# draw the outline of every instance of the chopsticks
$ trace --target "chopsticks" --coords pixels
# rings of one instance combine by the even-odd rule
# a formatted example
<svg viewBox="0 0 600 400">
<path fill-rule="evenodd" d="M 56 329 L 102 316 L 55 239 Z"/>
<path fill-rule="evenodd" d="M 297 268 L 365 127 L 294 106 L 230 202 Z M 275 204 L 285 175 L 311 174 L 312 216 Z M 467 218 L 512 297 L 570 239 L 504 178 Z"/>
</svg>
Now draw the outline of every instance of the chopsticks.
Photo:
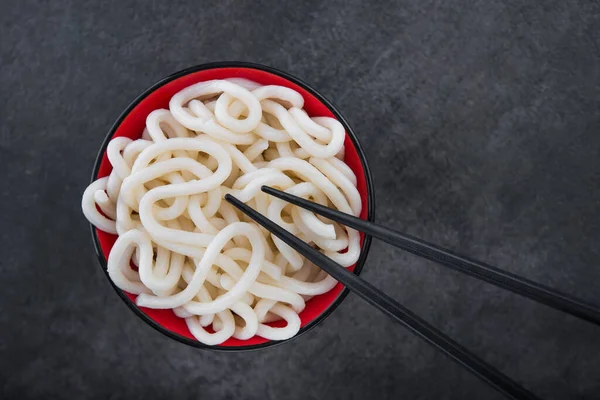
<svg viewBox="0 0 600 400">
<path fill-rule="evenodd" d="M 340 282 L 349 289 L 396 321 L 401 323 L 417 335 L 443 352 L 509 398 L 521 400 L 532 399 L 538 399 L 535 395 L 493 367 L 425 321 L 367 282 L 297 238 L 292 234 L 231 195 L 227 194 L 225 199 L 252 219 L 261 225 Z"/>
<path fill-rule="evenodd" d="M 461 272 L 551 307 L 600 326 L 600 310 L 580 300 L 519 276 L 484 263 L 453 252 L 422 240 L 382 226 L 321 205 L 267 186 L 262 186 L 262 191 L 268 194 L 352 228 L 382 240 L 394 246 L 457 271 Z"/>
</svg>

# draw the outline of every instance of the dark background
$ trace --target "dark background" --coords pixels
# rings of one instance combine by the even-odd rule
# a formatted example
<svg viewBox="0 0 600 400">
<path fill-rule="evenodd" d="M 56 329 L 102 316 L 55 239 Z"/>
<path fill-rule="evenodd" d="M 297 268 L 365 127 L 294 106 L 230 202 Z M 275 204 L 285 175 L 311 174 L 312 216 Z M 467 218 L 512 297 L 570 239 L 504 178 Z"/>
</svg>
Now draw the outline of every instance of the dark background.
<svg viewBox="0 0 600 400">
<path fill-rule="evenodd" d="M 87 223 L 80 212 L 80 197 L 87 184 L 97 151 L 110 125 L 133 98 L 160 78 L 194 64 L 223 60 L 252 61 L 283 69 L 309 82 L 335 103 L 357 131 L 373 170 L 376 192 L 377 220 L 600 304 L 599 200 L 600 194 L 600 4 L 596 1 L 449 0 L 359 1 L 57 1 L 1 0 L 0 7 L 0 166 L 3 173 L 0 202 L 0 399 L 108 399 L 159 398 L 342 399 L 501 399 L 488 386 L 351 294 L 326 322 L 297 340 L 270 350 L 238 354 L 222 354 L 197 350 L 166 338 L 137 319 L 114 293 L 96 261 Z M 545 399 L 600 399 L 600 329 L 377 242 L 373 245 L 363 276 Z"/>
</svg>

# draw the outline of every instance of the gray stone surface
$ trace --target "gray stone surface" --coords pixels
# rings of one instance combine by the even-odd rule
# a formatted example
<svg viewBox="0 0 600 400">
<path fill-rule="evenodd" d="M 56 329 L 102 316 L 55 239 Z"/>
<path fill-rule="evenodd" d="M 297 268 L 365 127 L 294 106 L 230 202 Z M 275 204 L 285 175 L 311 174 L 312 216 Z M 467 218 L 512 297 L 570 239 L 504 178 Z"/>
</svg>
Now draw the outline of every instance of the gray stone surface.
<svg viewBox="0 0 600 400">
<path fill-rule="evenodd" d="M 161 336 L 133 315 L 111 289 L 95 261 L 88 228 L 78 206 L 99 145 L 112 122 L 135 96 L 163 76 L 195 64 L 221 60 L 253 61 L 281 68 L 313 84 L 337 105 L 356 130 L 366 150 L 376 180 L 377 220 L 600 304 L 599 200 L 600 154 L 600 4 L 596 1 L 439 0 L 250 2 L 218 1 L 57 1 L 3 0 L 0 4 L 0 165 L 4 174 L 0 200 L 1 259 L 0 268 L 0 399 L 130 399 L 134 398 L 357 399 L 501 399 L 499 395 L 451 361 L 352 295 L 322 325 L 294 342 L 266 351 L 238 354 L 219 354 L 190 348 Z M 541 396 L 548 399 L 600 399 L 600 329 L 384 245 L 374 243 L 363 276 Z"/>
</svg>

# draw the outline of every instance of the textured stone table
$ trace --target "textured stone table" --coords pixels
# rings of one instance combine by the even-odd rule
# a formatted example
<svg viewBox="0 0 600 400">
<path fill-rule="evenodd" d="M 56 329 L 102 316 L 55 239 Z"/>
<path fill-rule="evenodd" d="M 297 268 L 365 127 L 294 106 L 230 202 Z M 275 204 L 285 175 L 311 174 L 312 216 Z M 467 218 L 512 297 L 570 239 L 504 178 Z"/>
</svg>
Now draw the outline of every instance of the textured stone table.
<svg viewBox="0 0 600 400">
<path fill-rule="evenodd" d="M 197 350 L 169 340 L 137 319 L 113 292 L 95 261 L 87 225 L 78 208 L 98 148 L 109 126 L 134 97 L 161 77 L 194 64 L 222 60 L 243 60 L 267 64 L 290 72 L 318 88 L 343 111 L 363 143 L 374 174 L 378 220 L 600 304 L 600 184 L 600 4 L 596 1 L 442 1 L 438 0 L 257 2 L 212 1 L 51 1 L 5 0 L 0 3 L 0 161 L 3 172 L 0 219 L 2 252 L 0 271 L 0 399 L 130 399 L 135 398 L 342 399 L 497 399 L 501 397 L 454 363 L 352 295 L 322 325 L 297 340 L 272 350 L 239 354 L 220 354 Z M 548 399 L 600 399 L 600 329 L 386 246 L 374 243 L 363 276 L 541 396 Z"/>
</svg>

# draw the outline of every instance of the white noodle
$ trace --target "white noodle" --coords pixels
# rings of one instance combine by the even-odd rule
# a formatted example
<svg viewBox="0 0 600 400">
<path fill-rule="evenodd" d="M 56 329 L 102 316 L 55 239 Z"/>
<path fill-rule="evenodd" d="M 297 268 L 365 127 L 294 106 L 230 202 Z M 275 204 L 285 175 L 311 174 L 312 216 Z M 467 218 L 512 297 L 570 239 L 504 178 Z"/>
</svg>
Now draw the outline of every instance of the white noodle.
<svg viewBox="0 0 600 400">
<path fill-rule="evenodd" d="M 107 157 L 113 169 L 109 176 L 96 180 L 85 191 L 82 198 L 82 209 L 87 219 L 102 231 L 119 235 L 108 257 L 108 274 L 121 290 L 137 295 L 136 304 L 143 307 L 172 310 L 179 318 L 184 318 L 192 335 L 206 345 L 218 345 L 232 338 L 247 340 L 257 335 L 270 340 L 283 340 L 294 336 L 300 329 L 300 315 L 310 297 L 330 291 L 338 283 L 276 237 L 249 219 L 222 199 L 229 192 L 300 238 L 312 244 L 345 267 L 355 264 L 360 252 L 360 238 L 357 232 L 260 192 L 261 185 L 269 185 L 354 215 L 362 211 L 355 173 L 343 162 L 345 131 L 335 118 L 309 117 L 303 109 L 304 99 L 297 91 L 279 86 L 264 86 L 241 77 L 197 83 L 184 89 L 171 98 L 168 109 L 155 110 L 148 115 L 140 140 L 116 137 L 107 145 Z M 284 319 L 285 326 L 276 329 L 267 323 Z"/>
</svg>

